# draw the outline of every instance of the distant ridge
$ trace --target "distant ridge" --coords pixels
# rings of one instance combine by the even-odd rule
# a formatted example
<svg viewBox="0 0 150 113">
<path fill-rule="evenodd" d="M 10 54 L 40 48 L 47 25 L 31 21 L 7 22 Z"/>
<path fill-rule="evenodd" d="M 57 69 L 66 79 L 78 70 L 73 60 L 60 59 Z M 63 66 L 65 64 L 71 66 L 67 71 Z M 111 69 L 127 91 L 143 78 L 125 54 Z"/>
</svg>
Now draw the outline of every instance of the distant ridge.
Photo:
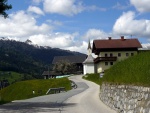
<svg viewBox="0 0 150 113">
<path fill-rule="evenodd" d="M 31 41 L 29 40 L 23 42 L 12 40 L 7 39 L 2 37 L 1 39 L 0 37 L 0 54 L 1 52 L 0 59 L 0 71 L 14 71 L 18 72 L 39 74 L 40 73 L 46 68 L 47 70 L 48 65 L 50 66 L 54 57 L 57 56 L 65 56 L 82 55 L 86 55 L 78 52 L 73 52 L 68 50 L 64 50 L 57 48 L 52 48 L 48 46 L 43 46 L 33 45 Z"/>
</svg>

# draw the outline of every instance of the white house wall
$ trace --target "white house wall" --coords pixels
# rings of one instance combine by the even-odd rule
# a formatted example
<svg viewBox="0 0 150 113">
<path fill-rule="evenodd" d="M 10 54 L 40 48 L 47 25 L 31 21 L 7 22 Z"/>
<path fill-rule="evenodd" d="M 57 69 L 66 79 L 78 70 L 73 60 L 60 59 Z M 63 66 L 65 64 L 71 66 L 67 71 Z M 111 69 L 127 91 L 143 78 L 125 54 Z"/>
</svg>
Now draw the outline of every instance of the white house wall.
<svg viewBox="0 0 150 113">
<path fill-rule="evenodd" d="M 83 74 L 85 75 L 86 74 L 86 70 L 87 66 L 85 63 L 83 66 L 84 70 L 83 68 Z"/>
<path fill-rule="evenodd" d="M 123 60 L 131 56 L 131 54 L 132 52 L 135 56 L 137 53 L 137 51 L 117 51 L 113 52 L 109 51 L 111 52 L 100 52 L 99 57 L 105 57 L 105 54 L 109 55 L 108 56 L 109 58 L 111 53 L 114 55 L 112 56 L 116 56 L 118 61 Z M 118 57 L 118 53 L 121 53 L 121 57 Z M 126 53 L 130 54 L 128 55 L 130 56 L 126 56 Z"/>
<path fill-rule="evenodd" d="M 95 73 L 94 64 L 84 64 L 84 74 L 86 74 Z"/>
<path fill-rule="evenodd" d="M 99 62 L 101 63 L 97 63 L 97 71 L 98 73 L 102 72 L 107 69 L 109 69 L 112 65 L 111 66 L 109 61 L 107 66 L 106 67 L 105 62 Z"/>
<path fill-rule="evenodd" d="M 107 57 L 110 57 L 110 54 L 113 54 L 113 57 L 117 57 L 117 61 L 114 62 L 113 61 L 113 66 L 118 60 L 119 61 L 123 60 L 131 56 L 131 54 L 132 52 L 135 56 L 137 53 L 137 51 L 117 51 L 113 52 L 109 51 L 111 52 L 100 52 L 99 57 L 105 57 L 105 54 L 107 54 Z M 97 73 L 99 73 L 105 70 L 110 68 L 112 66 L 111 63 L 112 61 L 102 61 L 104 62 L 100 62 L 96 64 L 97 69 L 96 70 Z M 118 53 L 122 54 L 120 55 L 122 56 L 118 57 Z M 130 54 L 128 55 L 130 56 L 126 56 L 126 53 Z M 105 64 L 105 62 L 108 62 L 108 65 Z"/>
</svg>

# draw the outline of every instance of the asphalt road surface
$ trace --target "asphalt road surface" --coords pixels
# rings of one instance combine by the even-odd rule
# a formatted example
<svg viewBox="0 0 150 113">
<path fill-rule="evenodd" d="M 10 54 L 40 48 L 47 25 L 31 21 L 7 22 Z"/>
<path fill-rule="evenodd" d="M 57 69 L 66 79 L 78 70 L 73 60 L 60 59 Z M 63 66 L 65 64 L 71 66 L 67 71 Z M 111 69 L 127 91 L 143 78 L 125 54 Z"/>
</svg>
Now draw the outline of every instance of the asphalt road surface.
<svg viewBox="0 0 150 113">
<path fill-rule="evenodd" d="M 105 105 L 101 102 L 98 95 L 99 95 L 99 86 L 94 83 L 87 81 L 82 79 L 82 75 L 76 75 L 78 76 L 73 76 L 69 78 L 77 84 L 77 88 L 75 89 L 73 89 L 67 92 L 56 94 L 49 95 L 37 97 L 29 99 L 23 100 L 14 101 L 10 103 L 4 105 L 0 105 L 0 113 L 116 113 L 116 112 Z"/>
</svg>

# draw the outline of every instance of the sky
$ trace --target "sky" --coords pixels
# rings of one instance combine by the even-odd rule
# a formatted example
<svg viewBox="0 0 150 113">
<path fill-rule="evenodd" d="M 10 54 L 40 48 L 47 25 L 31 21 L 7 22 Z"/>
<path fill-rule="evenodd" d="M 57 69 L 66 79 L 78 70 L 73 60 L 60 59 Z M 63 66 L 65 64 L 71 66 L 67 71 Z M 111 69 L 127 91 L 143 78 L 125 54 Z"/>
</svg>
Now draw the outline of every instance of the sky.
<svg viewBox="0 0 150 113">
<path fill-rule="evenodd" d="M 26 41 L 27 39 L 31 40 L 33 44 L 36 44 L 40 46 L 49 46 L 53 48 L 57 48 L 80 52 L 83 53 L 87 53 L 88 40 L 92 41 L 96 39 L 108 39 L 108 37 L 116 38 L 120 38 L 120 36 L 125 36 L 125 38 L 138 38 L 143 47 L 150 47 L 150 10 L 149 3 L 150 5 L 150 0 L 8 0 L 8 4 L 12 4 L 12 8 L 8 12 L 9 16 L 6 20 L 0 15 L 0 37 L 4 37 L 15 40 L 22 41 Z"/>
</svg>

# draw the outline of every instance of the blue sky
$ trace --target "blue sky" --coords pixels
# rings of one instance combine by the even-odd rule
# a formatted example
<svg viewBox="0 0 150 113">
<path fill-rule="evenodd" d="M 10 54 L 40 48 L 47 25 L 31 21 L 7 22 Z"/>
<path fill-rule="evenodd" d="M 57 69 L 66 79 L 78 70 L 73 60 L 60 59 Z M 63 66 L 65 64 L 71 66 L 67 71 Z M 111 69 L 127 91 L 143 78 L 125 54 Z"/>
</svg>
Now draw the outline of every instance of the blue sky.
<svg viewBox="0 0 150 113">
<path fill-rule="evenodd" d="M 12 4 L 13 8 L 8 11 L 9 18 L 5 19 L 2 17 L 0 17 L 0 37 L 7 37 L 7 38 L 21 41 L 25 41 L 29 38 L 33 44 L 36 44 L 44 46 L 49 46 L 54 48 L 58 48 L 85 53 L 87 48 L 88 40 L 100 39 L 107 39 L 108 37 L 117 38 L 123 35 L 127 38 L 134 38 L 138 38 L 145 48 L 149 46 L 150 48 L 150 10 L 149 3 L 150 5 L 150 0 L 91 0 L 8 0 L 8 4 Z"/>
</svg>

